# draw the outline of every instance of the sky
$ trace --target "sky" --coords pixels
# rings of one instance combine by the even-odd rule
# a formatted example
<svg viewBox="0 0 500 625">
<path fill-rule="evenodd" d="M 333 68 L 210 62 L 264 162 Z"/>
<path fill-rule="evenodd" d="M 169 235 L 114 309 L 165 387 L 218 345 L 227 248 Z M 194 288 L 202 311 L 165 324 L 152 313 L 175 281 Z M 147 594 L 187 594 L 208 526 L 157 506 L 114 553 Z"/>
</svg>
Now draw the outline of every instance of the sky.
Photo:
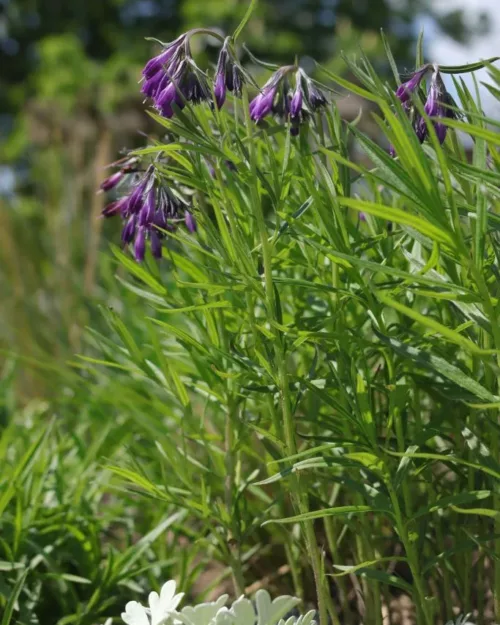
<svg viewBox="0 0 500 625">
<path fill-rule="evenodd" d="M 420 25 L 424 27 L 426 46 L 426 54 L 430 60 L 445 65 L 459 65 L 489 58 L 493 56 L 500 56 L 500 0 L 433 0 L 433 8 L 444 12 L 459 8 L 465 10 L 466 22 L 468 16 L 472 23 L 476 23 L 478 14 L 483 11 L 488 14 L 489 33 L 474 37 L 465 45 L 461 45 L 438 31 L 437 27 L 427 20 Z M 486 89 L 482 88 L 481 94 L 483 107 L 486 115 L 496 119 L 500 118 L 500 105 L 493 98 Z M 475 73 L 478 81 L 490 82 L 487 70 L 481 70 Z M 470 88 L 473 85 L 471 75 L 463 75 L 464 79 Z M 500 60 L 496 64 L 500 69 Z"/>
</svg>

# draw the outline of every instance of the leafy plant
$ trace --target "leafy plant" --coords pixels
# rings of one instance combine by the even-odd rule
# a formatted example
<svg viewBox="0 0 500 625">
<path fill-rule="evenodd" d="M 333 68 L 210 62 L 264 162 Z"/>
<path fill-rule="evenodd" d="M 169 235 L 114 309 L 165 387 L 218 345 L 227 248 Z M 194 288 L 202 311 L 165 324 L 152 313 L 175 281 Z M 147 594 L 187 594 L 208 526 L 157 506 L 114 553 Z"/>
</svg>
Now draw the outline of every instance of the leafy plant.
<svg viewBox="0 0 500 625">
<path fill-rule="evenodd" d="M 418 45 L 415 74 L 402 84 L 389 45 L 385 45 L 398 85 L 386 85 L 366 58 L 344 59 L 356 83 L 322 68 L 321 79 L 370 103 L 379 133 L 377 140 L 367 136 L 356 121 L 344 122 L 334 102 L 313 107 L 314 88 L 324 96 L 327 89 L 292 65 L 277 69 L 248 109 L 252 82 L 242 69 L 242 98 L 221 98 L 221 83 L 212 84 L 191 56 L 189 37 L 207 31 L 198 29 L 164 47 L 142 89 L 154 99 L 161 136 L 128 156 L 119 176 L 104 184 L 119 191 L 104 213 L 124 216 L 123 243 L 132 243 L 137 262 L 124 250 L 112 247 L 116 274 L 103 315 L 108 331 L 88 330 L 90 352 L 70 364 L 80 370 L 93 404 L 110 421 L 102 445 L 105 467 L 92 466 L 92 474 L 127 487 L 116 500 L 125 519 L 129 518 L 128 502 L 144 501 L 144 512 L 156 518 L 155 530 L 119 556 L 95 557 L 81 575 L 95 586 L 87 603 L 59 622 L 86 622 L 107 612 L 121 581 L 154 569 L 143 561 L 152 540 L 172 526 L 176 540 L 169 544 L 172 570 L 183 588 L 192 588 L 208 562 L 222 564 L 203 591 L 207 593 L 230 575 L 236 597 L 257 577 L 317 606 L 319 622 L 382 624 L 384 615 L 393 623 L 398 597 L 411 598 L 417 624 L 431 625 L 474 610 L 479 625 L 500 615 L 499 423 L 498 230 L 499 165 L 497 123 L 482 114 L 479 90 L 473 95 L 458 75 L 488 65 L 492 81 L 500 85 L 499 72 L 488 62 L 458 67 L 425 66 Z M 31 483 L 30 455 L 19 460 L 2 494 L 11 533 L 19 526 L 14 485 Z M 35 582 L 24 547 L 22 561 L 9 552 L 9 620 L 20 592 Z M 237 68 L 234 40 L 216 36 Z M 48 440 L 43 433 L 32 445 L 38 455 Z M 445 75 L 453 75 L 456 102 L 450 97 Z M 457 132 L 467 132 L 473 147 L 467 152 Z M 104 560 L 106 573 L 96 573 L 96 562 Z M 293 95 L 285 79 L 295 75 Z M 41 480 L 35 492 L 43 493 L 47 483 Z M 80 442 L 82 458 L 91 452 Z M 80 502 L 73 494 L 69 511 Z"/>
</svg>

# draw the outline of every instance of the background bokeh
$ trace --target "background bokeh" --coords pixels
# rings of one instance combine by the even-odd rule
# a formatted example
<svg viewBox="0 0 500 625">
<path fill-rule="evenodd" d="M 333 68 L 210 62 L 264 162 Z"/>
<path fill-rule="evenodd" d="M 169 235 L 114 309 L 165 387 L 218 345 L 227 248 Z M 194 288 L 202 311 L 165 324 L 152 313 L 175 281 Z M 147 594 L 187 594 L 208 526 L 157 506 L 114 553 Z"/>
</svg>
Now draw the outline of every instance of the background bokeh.
<svg viewBox="0 0 500 625">
<path fill-rule="evenodd" d="M 0 348 L 4 382 L 9 379 L 9 400 L 24 403 L 33 398 L 59 399 L 60 388 L 48 371 L 55 372 L 74 354 L 87 350 L 82 337 L 85 326 L 102 324 L 97 304 L 109 304 L 114 269 L 106 253 L 108 239 L 115 234 L 116 224 L 99 220 L 103 198 L 95 193 L 106 167 L 124 149 L 144 143 L 144 134 L 152 132 L 137 85 L 141 67 L 155 49 L 147 35 L 167 41 L 193 26 L 216 26 L 229 33 L 235 27 L 246 9 L 246 1 L 231 0 L 0 0 L 0 291 Z M 402 72 L 412 68 L 413 44 L 422 25 L 430 35 L 425 48 L 441 56 L 452 53 L 448 63 L 455 63 L 485 37 L 496 18 L 494 3 L 434 2 L 423 0 L 261 0 L 242 38 L 257 57 L 274 62 L 290 62 L 296 56 L 310 63 L 312 58 L 343 72 L 341 53 L 354 54 L 360 45 L 383 75 L 387 70 L 384 52 L 378 34 L 381 28 L 387 33 Z M 200 41 L 196 54 L 202 64 L 213 62 L 216 52 L 209 41 Z"/>
</svg>

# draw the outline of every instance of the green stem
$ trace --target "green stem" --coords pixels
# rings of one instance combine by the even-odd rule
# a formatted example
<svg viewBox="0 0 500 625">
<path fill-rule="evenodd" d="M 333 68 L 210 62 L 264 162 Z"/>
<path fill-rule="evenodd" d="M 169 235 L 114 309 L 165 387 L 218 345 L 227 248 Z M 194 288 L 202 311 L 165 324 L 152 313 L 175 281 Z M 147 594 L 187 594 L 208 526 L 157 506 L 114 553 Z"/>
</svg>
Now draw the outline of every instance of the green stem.
<svg viewBox="0 0 500 625">
<path fill-rule="evenodd" d="M 281 403 L 286 447 L 288 455 L 295 455 L 297 451 L 295 432 L 295 426 L 292 413 L 289 392 L 289 388 L 284 349 L 281 345 L 276 347 L 276 355 L 279 359 L 278 367 Z M 322 574 L 321 557 L 312 521 L 305 521 L 304 526 L 304 533 L 307 547 L 313 570 L 317 594 L 320 625 L 327 625 L 327 600 L 325 590 L 325 581 Z M 292 500 L 301 515 L 309 512 L 309 504 L 307 492 L 302 491 L 300 477 L 295 474 L 292 484 Z"/>
<path fill-rule="evenodd" d="M 448 622 L 449 619 L 453 617 L 452 594 L 452 588 L 449 571 L 447 566 L 447 562 L 443 558 L 442 565 L 443 585 L 443 589 L 445 612 L 443 616 L 443 622 Z M 438 516 L 436 522 L 436 533 L 437 543 L 440 553 L 445 553 L 445 544 L 442 527 L 443 523 L 442 518 Z"/>
<path fill-rule="evenodd" d="M 470 269 L 475 282 L 483 301 L 484 308 L 490 322 L 494 345 L 495 349 L 498 350 L 496 364 L 500 366 L 500 323 L 499 325 L 495 307 L 491 299 L 487 284 L 482 273 L 473 262 L 470 262 Z M 494 543 L 494 555 L 497 559 L 494 568 L 494 589 L 493 587 L 495 620 L 500 620 L 500 564 L 497 562 L 500 557 L 500 538 L 495 538 Z M 497 461 L 500 456 L 500 440 L 497 426 L 498 422 L 498 416 L 493 409 L 490 413 L 491 419 L 495 420 L 495 425 L 490 428 L 491 451 L 493 456 Z M 497 480 L 494 485 L 493 492 L 493 509 L 500 510 L 500 485 Z M 500 376 L 497 375 L 495 380 L 491 384 L 492 388 L 489 389 L 494 393 L 497 393 L 500 386 Z M 497 515 L 494 522 L 494 532 L 496 536 L 500 536 L 500 519 Z M 468 257 L 465 260 L 469 261 Z"/>
<path fill-rule="evenodd" d="M 325 517 L 324 522 L 325 531 L 328 545 L 334 563 L 336 562 L 340 562 L 339 552 L 338 552 L 334 519 L 331 517 Z M 338 577 L 334 579 L 339 591 L 340 598 L 343 608 L 343 617 L 345 625 L 352 625 L 353 621 L 353 617 L 348 604 L 348 593 L 346 583 L 344 577 Z"/>
<path fill-rule="evenodd" d="M 282 336 L 278 334 L 275 340 L 275 362 L 277 371 L 286 451 L 288 455 L 295 455 L 297 451 L 295 432 L 295 426 L 292 413 L 286 364 L 286 352 Z M 270 319 L 275 320 L 277 316 L 276 303 L 272 273 L 272 258 L 267 229 L 265 223 L 258 189 L 252 184 L 251 191 L 251 201 L 260 240 L 264 272 L 267 312 Z M 306 544 L 313 571 L 317 595 L 320 625 L 327 625 L 327 604 L 324 580 L 322 575 L 321 556 L 316 539 L 313 522 L 309 521 L 304 523 L 304 532 Z M 302 514 L 309 511 L 309 503 L 307 493 L 302 491 L 300 478 L 295 475 L 292 479 L 292 491 L 291 496 L 295 509 Z M 243 95 L 243 104 L 245 108 L 245 120 L 249 142 L 250 164 L 252 173 L 257 181 L 255 146 L 252 140 L 252 127 L 248 112 L 248 97 L 245 89 Z"/>
<path fill-rule="evenodd" d="M 293 552 L 293 545 L 288 534 L 285 534 L 285 551 L 287 559 L 289 565 L 293 583 L 294 592 L 297 597 L 302 600 L 304 599 L 304 591 L 301 579 L 300 570 L 297 564 L 298 557 Z"/>
<path fill-rule="evenodd" d="M 417 595 L 415 603 L 418 617 L 417 625 L 434 625 L 427 603 L 425 590 L 421 575 L 418 556 L 413 543 L 410 539 L 408 533 L 407 528 L 404 522 L 399 503 L 398 497 L 391 484 L 387 482 L 387 485 L 394 512 L 397 530 L 403 544 L 405 550 Z"/>
</svg>

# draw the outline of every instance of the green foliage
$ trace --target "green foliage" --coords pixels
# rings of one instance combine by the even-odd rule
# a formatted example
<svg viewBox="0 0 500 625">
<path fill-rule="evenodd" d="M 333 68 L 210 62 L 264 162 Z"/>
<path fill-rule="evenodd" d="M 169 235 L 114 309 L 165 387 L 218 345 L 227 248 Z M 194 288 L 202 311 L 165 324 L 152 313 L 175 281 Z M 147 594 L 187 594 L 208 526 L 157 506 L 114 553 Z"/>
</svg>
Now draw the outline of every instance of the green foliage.
<svg viewBox="0 0 500 625">
<path fill-rule="evenodd" d="M 125 596 L 175 574 L 182 590 L 190 589 L 209 562 L 220 564 L 209 582 L 215 586 L 230 575 L 235 596 L 259 575 L 317 605 L 321 622 L 379 624 L 398 592 L 411 596 L 419 625 L 446 622 L 458 610 L 476 610 L 479 623 L 492 622 L 494 606 L 486 602 L 486 589 L 496 603 L 500 600 L 499 438 L 498 215 L 499 181 L 498 136 L 463 82 L 456 83 L 464 120 L 445 119 L 449 136 L 441 146 L 428 119 L 429 141 L 421 145 L 402 107 L 366 59 L 348 63 L 360 86 L 325 69 L 325 78 L 376 105 L 380 142 L 373 141 L 355 122 L 343 122 L 334 104 L 292 138 L 288 127 L 271 121 L 256 128 L 248 118 L 248 95 L 221 111 L 189 106 L 170 120 L 155 117 L 166 139 L 138 152 L 146 161 L 160 151 L 165 159 L 161 172 L 165 184 L 181 186 L 189 196 L 200 227 L 196 237 L 179 230 L 169 236 L 166 258 L 158 265 L 149 255 L 141 266 L 115 247 L 104 263 L 102 320 L 86 332 L 87 353 L 73 359 L 59 386 L 74 397 L 61 402 L 66 422 L 21 413 L 3 431 L 0 456 L 10 461 L 0 483 L 2 565 L 8 572 L 0 592 L 8 623 L 16 610 L 23 622 L 33 613 L 40 622 L 89 624 L 115 613 Z M 454 130 L 465 130 L 474 139 L 471 155 L 466 153 Z M 352 142 L 363 154 L 362 161 L 353 157 Z M 394 145 L 395 159 L 380 145 Z"/>
</svg>

